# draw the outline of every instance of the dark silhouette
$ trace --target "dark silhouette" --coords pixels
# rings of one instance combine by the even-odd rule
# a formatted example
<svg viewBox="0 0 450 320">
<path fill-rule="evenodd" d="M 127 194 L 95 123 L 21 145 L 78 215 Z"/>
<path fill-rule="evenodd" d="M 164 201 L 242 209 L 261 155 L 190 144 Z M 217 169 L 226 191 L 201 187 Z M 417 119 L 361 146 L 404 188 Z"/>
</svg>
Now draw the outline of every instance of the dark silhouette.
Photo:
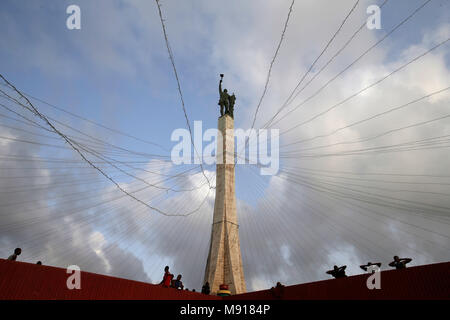
<svg viewBox="0 0 450 320">
<path fill-rule="evenodd" d="M 19 256 L 21 253 L 21 248 L 17 248 L 14 250 L 14 254 L 11 255 L 6 259 L 12 261 L 16 261 L 18 255 Z"/>
<path fill-rule="evenodd" d="M 393 259 L 395 260 L 390 263 L 389 262 L 389 266 L 394 267 L 397 269 L 402 269 L 406 268 L 406 264 L 412 261 L 412 259 L 410 258 L 399 258 L 398 256 L 394 256 Z"/>
<path fill-rule="evenodd" d="M 236 99 L 236 97 L 234 93 L 230 96 L 229 101 L 229 113 L 232 118 L 234 118 L 234 107 Z"/>
<path fill-rule="evenodd" d="M 42 263 L 43 262 L 39 261 L 35 264 L 40 265 L 42 265 Z"/>
<path fill-rule="evenodd" d="M 163 278 L 163 279 L 160 283 L 160 285 L 163 285 L 165 287 L 170 287 L 171 282 L 173 278 L 173 273 L 172 275 L 169 271 L 169 266 L 166 266 L 164 270 L 165 272 Z"/>
<path fill-rule="evenodd" d="M 196 292 L 195 288 L 194 290 L 193 288 L 192 292 Z"/>
<path fill-rule="evenodd" d="M 270 290 L 273 295 L 274 295 L 276 299 L 281 299 L 284 293 L 284 287 L 286 287 L 279 282 L 277 282 L 276 286 L 271 288 Z"/>
<path fill-rule="evenodd" d="M 234 107 L 236 99 L 236 97 L 234 93 L 230 96 L 227 89 L 222 89 L 223 74 L 220 74 L 219 91 L 219 100 L 218 104 L 220 107 L 220 115 L 222 116 L 225 114 L 229 114 L 233 119 L 234 117 Z"/>
<path fill-rule="evenodd" d="M 181 280 L 182 276 L 180 273 L 175 280 L 172 280 L 171 287 L 178 289 L 181 289 L 181 291 L 184 287 Z"/>
<path fill-rule="evenodd" d="M 229 113 L 229 95 L 227 89 L 222 90 L 222 86 L 221 86 L 223 79 L 223 74 L 220 74 L 221 80 L 220 78 L 219 87 L 219 93 L 220 97 L 219 101 L 220 111 L 221 116 L 225 115 L 224 114 L 224 108 L 225 110 L 225 114 L 228 113 Z"/>
<path fill-rule="evenodd" d="M 369 262 L 365 265 L 362 265 L 359 267 L 365 271 L 367 271 L 367 268 L 370 266 L 377 265 L 375 266 L 381 267 L 382 264 L 380 263 L 373 263 Z"/>
<path fill-rule="evenodd" d="M 326 272 L 326 273 L 331 275 L 335 278 L 342 278 L 347 277 L 345 273 L 346 266 L 338 267 L 335 264 L 333 268 L 334 269 L 327 271 Z"/>
<path fill-rule="evenodd" d="M 209 295 L 210 293 L 210 289 L 209 282 L 207 282 L 203 285 L 201 293 L 204 294 Z"/>
</svg>

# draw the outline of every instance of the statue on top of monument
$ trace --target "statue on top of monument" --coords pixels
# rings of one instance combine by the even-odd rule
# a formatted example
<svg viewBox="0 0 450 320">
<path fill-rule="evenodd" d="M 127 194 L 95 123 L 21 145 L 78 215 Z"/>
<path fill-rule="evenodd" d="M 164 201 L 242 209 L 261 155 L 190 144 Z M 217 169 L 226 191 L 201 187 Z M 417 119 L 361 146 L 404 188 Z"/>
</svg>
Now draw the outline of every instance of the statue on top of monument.
<svg viewBox="0 0 450 320">
<path fill-rule="evenodd" d="M 229 97 L 229 112 L 230 116 L 234 119 L 234 107 L 236 99 L 236 97 L 234 93 Z"/>
<path fill-rule="evenodd" d="M 220 74 L 219 90 L 220 98 L 218 104 L 220 107 L 220 113 L 222 117 L 225 114 L 229 114 L 233 119 L 234 117 L 234 108 L 236 97 L 234 93 L 230 96 L 228 93 L 227 89 L 222 90 L 222 86 L 221 86 L 223 79 L 224 74 Z"/>
</svg>

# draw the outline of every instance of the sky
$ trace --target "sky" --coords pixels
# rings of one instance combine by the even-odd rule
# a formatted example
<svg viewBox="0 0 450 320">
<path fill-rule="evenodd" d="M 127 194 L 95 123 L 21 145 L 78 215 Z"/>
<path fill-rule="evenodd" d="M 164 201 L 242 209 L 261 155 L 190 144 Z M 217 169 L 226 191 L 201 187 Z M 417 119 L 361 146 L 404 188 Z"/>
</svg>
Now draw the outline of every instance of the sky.
<svg viewBox="0 0 450 320">
<path fill-rule="evenodd" d="M 165 264 L 182 275 L 186 287 L 200 289 L 207 257 L 215 192 L 205 183 L 203 173 L 195 165 L 175 165 L 166 159 L 175 143 L 170 138 L 174 130 L 187 127 L 155 2 L 139 0 L 121 1 L 2 1 L 0 5 L 0 73 L 20 90 L 36 98 L 31 102 L 45 115 L 52 118 L 63 133 L 93 141 L 84 134 L 147 156 L 96 146 L 98 151 L 121 162 L 116 168 L 104 166 L 125 190 L 145 189 L 134 194 L 152 206 L 173 213 L 196 212 L 186 217 L 166 217 L 124 195 L 108 180 L 85 163 L 76 152 L 67 149 L 61 137 L 3 116 L 36 118 L 29 112 L 2 97 L 0 102 L 16 113 L 0 108 L 0 257 L 8 257 L 16 246 L 23 249 L 19 260 L 63 267 L 75 264 L 82 270 L 154 283 L 160 282 Z M 448 166 L 450 117 L 390 133 L 386 132 L 449 115 L 450 96 L 448 90 L 391 112 L 394 108 L 450 86 L 450 53 L 448 41 L 359 95 L 345 101 L 348 97 L 384 77 L 450 37 L 449 0 L 433 0 L 313 97 L 315 93 L 420 6 L 425 0 L 389 0 L 381 9 L 381 30 L 362 28 L 347 47 L 320 73 L 320 70 L 367 19 L 367 7 L 384 1 L 362 0 L 299 88 L 315 77 L 269 127 L 280 130 L 280 170 L 276 176 L 262 176 L 255 165 L 236 165 L 236 192 L 242 256 L 248 291 L 268 288 L 279 282 L 293 284 L 327 279 L 326 270 L 334 265 L 347 265 L 348 275 L 362 273 L 358 266 L 369 261 L 382 262 L 385 270 L 394 255 L 413 257 L 411 266 L 446 261 L 450 259 L 450 170 Z M 223 86 L 236 93 L 235 128 L 250 128 L 292 1 L 160 1 L 161 7 L 182 90 L 189 123 L 201 119 L 204 129 L 217 127 L 219 74 L 225 74 Z M 256 117 L 255 128 L 261 128 L 279 109 L 337 29 L 356 1 L 352 0 L 296 0 L 284 37 L 274 63 L 267 91 Z M 68 30 L 66 8 L 73 3 L 81 8 L 81 30 Z M 372 149 L 416 141 L 408 150 Z M 215 182 L 215 166 L 204 166 L 205 174 Z M 419 140 L 441 137 L 434 145 L 420 145 Z M 68 159 L 64 161 L 40 161 L 36 158 Z M 358 125 L 352 123 L 386 112 Z M 49 104 L 84 118 L 64 113 Z M 150 187 L 146 181 L 167 189 Z M 165 181 L 176 173 L 182 175 Z M 117 130 L 109 130 L 92 122 Z"/>
</svg>

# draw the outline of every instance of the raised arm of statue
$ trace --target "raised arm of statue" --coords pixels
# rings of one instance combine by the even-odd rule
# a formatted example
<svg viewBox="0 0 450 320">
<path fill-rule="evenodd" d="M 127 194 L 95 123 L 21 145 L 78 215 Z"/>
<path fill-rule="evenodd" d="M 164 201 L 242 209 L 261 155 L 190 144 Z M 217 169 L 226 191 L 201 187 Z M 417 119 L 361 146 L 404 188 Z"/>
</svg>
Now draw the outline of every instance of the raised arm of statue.
<svg viewBox="0 0 450 320">
<path fill-rule="evenodd" d="M 222 78 L 219 83 L 219 94 L 222 95 L 222 86 L 221 88 Z"/>
</svg>

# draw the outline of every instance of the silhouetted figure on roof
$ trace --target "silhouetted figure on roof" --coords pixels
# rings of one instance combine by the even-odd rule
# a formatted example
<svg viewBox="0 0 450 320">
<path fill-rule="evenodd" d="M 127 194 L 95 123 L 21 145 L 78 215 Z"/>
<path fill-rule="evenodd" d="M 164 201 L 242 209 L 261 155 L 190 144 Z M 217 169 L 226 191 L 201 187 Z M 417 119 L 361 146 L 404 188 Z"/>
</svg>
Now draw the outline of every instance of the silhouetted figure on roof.
<svg viewBox="0 0 450 320">
<path fill-rule="evenodd" d="M 14 250 L 14 254 L 10 255 L 7 259 L 7 260 L 16 261 L 18 255 L 19 256 L 21 253 L 21 248 L 17 248 Z"/>
<path fill-rule="evenodd" d="M 278 299 L 281 299 L 284 293 L 284 287 L 286 287 L 279 282 L 277 282 L 276 286 L 271 288 L 270 290 L 273 295 Z"/>
<path fill-rule="evenodd" d="M 42 265 L 42 263 L 43 262 L 39 261 L 35 264 L 40 265 Z"/>
<path fill-rule="evenodd" d="M 172 275 L 169 271 L 169 266 L 166 266 L 164 270 L 165 272 L 163 278 L 163 279 L 160 284 L 161 285 L 163 285 L 165 287 L 170 287 L 172 279 L 173 279 L 173 273 Z"/>
<path fill-rule="evenodd" d="M 335 278 L 342 278 L 347 277 L 345 273 L 346 266 L 338 267 L 335 264 L 333 268 L 334 269 L 327 271 L 326 272 L 326 273 L 331 275 Z"/>
<path fill-rule="evenodd" d="M 367 269 L 369 268 L 367 267 L 374 266 L 378 266 L 380 268 L 382 264 L 383 263 L 373 263 L 369 262 L 365 265 L 362 265 L 359 267 L 365 271 L 368 271 Z"/>
<path fill-rule="evenodd" d="M 201 293 L 204 294 L 209 295 L 210 293 L 210 287 L 209 282 L 207 282 L 203 285 Z"/>
<path fill-rule="evenodd" d="M 412 259 L 410 258 L 399 258 L 398 256 L 394 256 L 393 259 L 395 260 L 390 263 L 389 262 L 389 266 L 394 267 L 397 269 L 402 269 L 406 268 L 406 264 L 412 261 Z"/>
<path fill-rule="evenodd" d="M 196 292 L 195 288 L 194 290 L 193 288 L 192 292 Z"/>
<path fill-rule="evenodd" d="M 172 280 L 171 287 L 178 289 L 181 289 L 181 291 L 184 287 L 181 280 L 182 276 L 180 273 L 175 280 Z"/>
</svg>

